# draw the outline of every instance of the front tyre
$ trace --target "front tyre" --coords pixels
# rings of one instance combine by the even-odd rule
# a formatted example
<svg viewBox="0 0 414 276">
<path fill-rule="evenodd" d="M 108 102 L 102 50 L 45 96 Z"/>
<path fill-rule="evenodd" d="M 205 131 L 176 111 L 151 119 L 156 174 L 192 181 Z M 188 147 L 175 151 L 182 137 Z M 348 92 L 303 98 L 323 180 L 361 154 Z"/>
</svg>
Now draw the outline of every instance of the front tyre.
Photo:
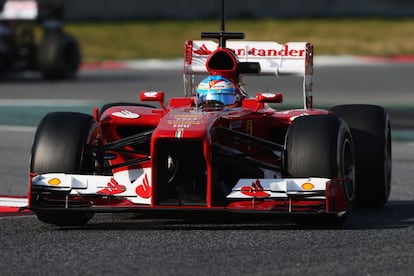
<svg viewBox="0 0 414 276">
<path fill-rule="evenodd" d="M 357 195 L 356 205 L 362 207 L 375 208 L 382 207 L 388 200 L 391 188 L 391 169 L 392 165 L 391 134 L 391 130 L 389 117 L 384 108 L 379 106 L 362 104 L 353 104 L 349 105 L 342 105 L 333 107 L 331 111 L 338 116 L 342 117 L 347 123 L 350 129 L 355 146 L 356 166 L 356 186 Z"/>
<path fill-rule="evenodd" d="M 83 174 L 90 174 L 94 173 L 95 167 L 95 160 L 92 149 L 98 145 L 100 137 L 100 129 L 97 123 L 92 116 L 80 113 L 68 112 L 54 112 L 46 115 L 40 123 L 37 129 L 32 147 L 30 165 L 30 172 L 35 174 L 54 173 Z M 84 225 L 91 219 L 93 214 L 85 212 L 74 212 L 69 210 L 61 211 L 49 211 L 43 207 L 41 200 L 34 197 L 32 192 L 31 205 L 35 206 L 34 211 L 38 218 L 44 222 L 62 226 L 65 225 Z M 40 206 L 40 209 L 35 208 Z"/>
<path fill-rule="evenodd" d="M 350 132 L 345 122 L 341 119 L 334 115 L 313 115 L 311 116 L 303 116 L 294 120 L 287 132 L 285 142 L 285 174 L 289 177 L 320 177 L 332 179 L 343 179 L 345 193 L 347 204 L 347 210 L 351 210 L 354 204 L 355 198 L 355 174 L 354 151 L 353 144 Z M 338 225 L 342 224 L 345 220 L 348 214 L 348 212 L 340 216 L 328 216 L 320 218 L 310 216 L 296 217 L 296 223 L 309 225 L 313 224 Z"/>
</svg>

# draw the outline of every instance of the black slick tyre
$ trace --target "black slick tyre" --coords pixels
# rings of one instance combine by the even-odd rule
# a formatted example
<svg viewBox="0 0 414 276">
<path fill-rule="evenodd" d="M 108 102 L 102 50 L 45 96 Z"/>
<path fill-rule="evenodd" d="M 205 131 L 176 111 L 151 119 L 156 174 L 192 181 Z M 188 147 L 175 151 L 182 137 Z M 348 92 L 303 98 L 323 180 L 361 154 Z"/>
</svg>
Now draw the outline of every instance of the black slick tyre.
<svg viewBox="0 0 414 276">
<path fill-rule="evenodd" d="M 391 188 L 391 171 L 392 167 L 391 132 L 390 122 L 389 117 L 384 108 L 377 105 L 355 104 L 343 105 L 333 107 L 331 111 L 338 116 L 342 117 L 347 123 L 350 129 L 354 143 L 356 160 L 356 176 L 357 206 L 361 207 L 374 208 L 382 207 L 388 200 Z"/>
<path fill-rule="evenodd" d="M 58 79 L 69 79 L 75 77 L 80 66 L 81 60 L 81 52 L 77 40 L 72 36 L 68 34 L 60 32 L 46 32 L 41 42 L 38 47 L 37 56 L 37 67 L 40 71 L 45 79 L 51 80 Z"/>
<path fill-rule="evenodd" d="M 344 190 L 348 206 L 348 211 L 352 209 L 355 199 L 355 174 L 354 151 L 351 135 L 346 123 L 341 119 L 334 115 L 314 115 L 310 116 L 303 116 L 295 119 L 292 123 L 287 132 L 285 142 L 285 159 L 284 164 L 286 176 L 291 177 L 320 177 L 334 179 L 344 179 Z M 340 225 L 344 222 L 349 212 L 337 217 L 336 215 L 330 216 L 299 216 L 295 218 L 296 224 L 307 225 L 330 225 L 328 226 Z"/>
<path fill-rule="evenodd" d="M 100 129 L 97 123 L 92 116 L 80 113 L 68 112 L 54 112 L 46 115 L 40 123 L 37 129 L 31 151 L 30 172 L 35 174 L 50 173 L 93 174 L 95 167 L 95 160 L 91 149 L 97 145 L 100 138 Z M 34 211 L 40 221 L 57 225 L 84 225 L 91 219 L 93 214 L 88 212 L 66 211 L 48 211 L 47 208 L 35 208 Z M 42 202 L 38 202 L 36 198 L 31 198 L 32 205 L 38 206 L 42 206 Z"/>
</svg>

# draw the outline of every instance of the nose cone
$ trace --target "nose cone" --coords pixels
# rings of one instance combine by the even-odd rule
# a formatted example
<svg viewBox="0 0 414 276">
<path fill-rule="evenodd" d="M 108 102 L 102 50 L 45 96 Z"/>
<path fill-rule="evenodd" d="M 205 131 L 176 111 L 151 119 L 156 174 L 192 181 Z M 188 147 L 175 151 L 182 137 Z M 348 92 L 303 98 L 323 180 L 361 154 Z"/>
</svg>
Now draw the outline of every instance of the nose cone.
<svg viewBox="0 0 414 276">
<path fill-rule="evenodd" d="M 182 138 L 205 139 L 209 139 L 209 134 L 211 127 L 217 119 L 217 114 L 214 112 L 201 112 L 199 109 L 190 107 L 181 108 L 175 109 L 170 112 L 163 117 L 154 132 L 153 137 L 158 138 L 171 138 L 178 139 Z"/>
</svg>

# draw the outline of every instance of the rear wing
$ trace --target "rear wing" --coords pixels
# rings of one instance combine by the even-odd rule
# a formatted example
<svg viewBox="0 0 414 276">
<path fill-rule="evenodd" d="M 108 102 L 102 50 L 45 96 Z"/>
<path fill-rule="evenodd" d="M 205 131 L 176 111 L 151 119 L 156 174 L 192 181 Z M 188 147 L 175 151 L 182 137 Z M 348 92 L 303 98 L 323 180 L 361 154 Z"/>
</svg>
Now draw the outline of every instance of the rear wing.
<svg viewBox="0 0 414 276">
<path fill-rule="evenodd" d="M 0 0 L 0 20 L 33 20 L 37 18 L 38 14 L 38 5 L 37 1 L 33 0 L 18 0 L 20 1 L 12 0 L 3 1 L 3 7 Z"/>
<path fill-rule="evenodd" d="M 313 64 L 313 45 L 306 42 L 291 42 L 284 44 L 268 41 L 227 41 L 226 48 L 230 49 L 237 55 L 240 62 L 258 62 L 261 68 L 260 72 L 254 75 L 289 76 L 303 77 L 304 108 L 312 108 L 312 86 Z M 218 47 L 218 43 L 207 40 L 190 40 L 185 42 L 184 72 L 184 76 L 186 84 L 186 94 L 194 94 L 194 84 L 187 83 L 194 80 L 194 76 L 190 79 L 188 77 L 200 74 L 208 74 L 206 66 L 206 62 L 208 58 Z"/>
</svg>

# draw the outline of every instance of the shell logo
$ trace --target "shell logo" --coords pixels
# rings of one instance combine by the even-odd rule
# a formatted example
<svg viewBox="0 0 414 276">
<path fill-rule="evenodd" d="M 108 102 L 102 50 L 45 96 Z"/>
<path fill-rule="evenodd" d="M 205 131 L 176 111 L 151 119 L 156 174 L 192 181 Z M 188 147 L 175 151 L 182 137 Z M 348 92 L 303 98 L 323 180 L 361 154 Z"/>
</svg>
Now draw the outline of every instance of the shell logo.
<svg viewBox="0 0 414 276">
<path fill-rule="evenodd" d="M 313 190 L 315 188 L 314 184 L 313 184 L 309 182 L 306 182 L 302 184 L 301 187 L 303 190 Z"/>
<path fill-rule="evenodd" d="M 61 180 L 57 178 L 53 178 L 49 180 L 48 179 L 48 184 L 53 186 L 57 186 L 61 184 Z"/>
</svg>

